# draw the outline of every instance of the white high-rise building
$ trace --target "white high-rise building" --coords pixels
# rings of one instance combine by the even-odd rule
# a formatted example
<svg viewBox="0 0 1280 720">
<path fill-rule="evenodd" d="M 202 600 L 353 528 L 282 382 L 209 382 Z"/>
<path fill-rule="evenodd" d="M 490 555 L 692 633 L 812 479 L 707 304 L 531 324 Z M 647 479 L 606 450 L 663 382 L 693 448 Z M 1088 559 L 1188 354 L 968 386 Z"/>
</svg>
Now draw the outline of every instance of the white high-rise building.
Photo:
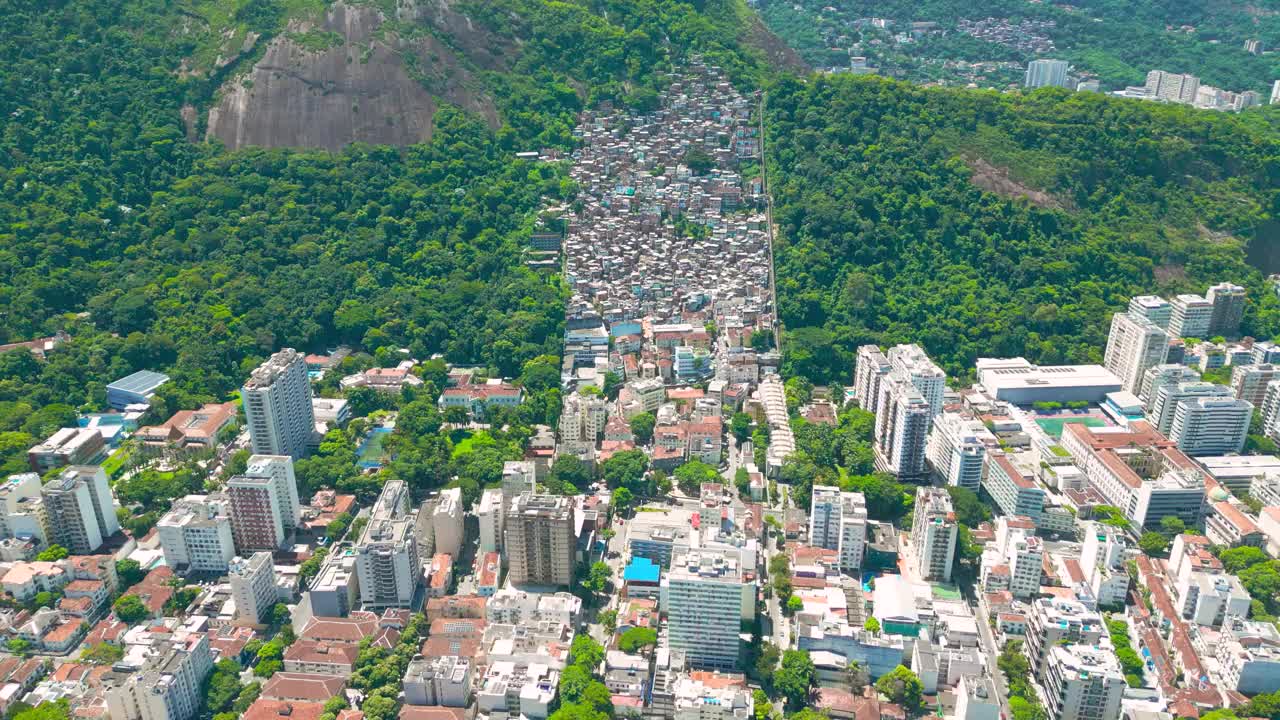
<svg viewBox="0 0 1280 720">
<path fill-rule="evenodd" d="M 1070 88 L 1070 80 L 1068 75 L 1069 65 L 1067 61 L 1048 59 L 1038 59 L 1030 62 L 1027 67 L 1024 82 L 1026 88 L 1056 87 Z"/>
<path fill-rule="evenodd" d="M 1164 435 L 1170 435 L 1177 410 L 1182 403 L 1197 398 L 1232 398 L 1230 387 L 1202 381 L 1174 383 L 1164 384 L 1160 387 L 1148 416 L 1149 421 Z"/>
<path fill-rule="evenodd" d="M 201 705 L 203 681 L 214 668 L 206 634 L 178 631 L 171 640 L 157 640 L 141 652 L 140 659 L 129 655 L 124 662 L 141 661 L 131 674 L 115 674 L 105 681 L 107 714 L 113 720 L 191 720 Z"/>
<path fill-rule="evenodd" d="M 683 653 L 689 666 L 733 671 L 739 667 L 741 651 L 741 622 L 754 618 L 755 600 L 755 583 L 744 582 L 743 571 L 737 553 L 732 551 L 690 550 L 673 556 L 670 569 L 661 580 L 661 605 L 668 618 L 667 626 L 670 650 Z"/>
<path fill-rule="evenodd" d="M 863 345 L 858 348 L 857 355 L 854 384 L 856 401 L 861 409 L 874 412 L 879 395 L 879 389 L 881 381 L 892 369 L 888 359 L 876 345 Z"/>
<path fill-rule="evenodd" d="M 950 582 L 958 534 L 957 522 L 948 491 L 942 488 L 922 487 L 917 490 L 912 529 L 912 543 L 918 576 L 927 581 Z"/>
<path fill-rule="evenodd" d="M 1153 411 L 1160 396 L 1160 389 L 1167 385 L 1176 385 L 1183 382 L 1193 382 L 1199 380 L 1200 376 L 1196 371 L 1184 365 L 1164 363 L 1154 366 L 1146 370 L 1144 374 L 1140 391 L 1137 393 L 1144 403 L 1144 409 L 1148 414 Z"/>
<path fill-rule="evenodd" d="M 504 513 L 505 505 L 502 488 L 489 488 L 483 492 L 476 511 L 479 523 L 480 549 L 482 553 L 498 551 L 501 546 L 504 532 Z"/>
<path fill-rule="evenodd" d="M 864 497 L 861 493 L 841 492 L 839 488 L 828 486 L 815 486 L 812 490 L 809 543 L 815 547 L 836 550 L 840 569 L 853 574 L 862 567 L 865 550 L 868 519 Z"/>
<path fill-rule="evenodd" d="M 37 546 L 42 548 L 48 545 L 51 534 L 47 515 L 41 495 L 42 483 L 39 475 L 35 473 L 24 473 L 11 476 L 0 485 L 0 538 L 16 538 L 33 541 Z"/>
<path fill-rule="evenodd" d="M 272 491 L 276 496 L 276 503 L 281 513 L 281 525 L 286 531 L 298 528 L 301 517 L 301 507 L 292 458 L 288 456 L 274 455 L 253 455 L 248 459 L 247 468 L 243 476 L 267 478 L 271 480 Z"/>
<path fill-rule="evenodd" d="M 232 526 L 228 511 L 229 499 L 223 494 L 189 495 L 174 501 L 170 511 L 157 522 L 156 529 L 167 566 L 182 574 L 189 572 L 226 572 L 235 554 Z"/>
<path fill-rule="evenodd" d="M 1175 103 L 1190 104 L 1195 101 L 1200 85 L 1199 78 L 1189 74 L 1185 75 L 1165 72 L 1160 70 L 1153 70 L 1148 73 L 1145 89 L 1147 95 L 1160 98 Z"/>
<path fill-rule="evenodd" d="M 1236 398 L 1249 402 L 1256 408 L 1261 408 L 1264 403 L 1267 385 L 1274 380 L 1280 379 L 1280 373 L 1275 365 L 1267 363 L 1248 365 L 1232 365 L 1231 387 Z"/>
<path fill-rule="evenodd" d="M 1125 564 L 1125 545 L 1122 533 L 1116 528 L 1096 522 L 1083 523 L 1083 540 L 1080 565 L 1100 607 L 1107 608 L 1126 605 L 1130 579 Z"/>
<path fill-rule="evenodd" d="M 1214 304 L 1203 296 L 1192 294 L 1179 294 L 1172 301 L 1172 313 L 1169 328 L 1169 334 L 1176 337 L 1205 339 L 1211 336 L 1214 313 Z"/>
<path fill-rule="evenodd" d="M 935 418 L 926 448 L 926 456 L 935 473 L 942 477 L 946 485 L 966 488 L 978 493 L 982 480 L 984 459 L 988 448 L 997 445 L 996 438 L 979 419 L 952 412 L 945 412 Z"/>
<path fill-rule="evenodd" d="M 1280 379 L 1267 383 L 1261 410 L 1263 428 L 1268 437 L 1274 440 L 1280 439 Z"/>
<path fill-rule="evenodd" d="M 976 674 L 961 676 L 956 692 L 955 720 L 1001 720 L 1000 696 L 993 680 L 989 676 Z"/>
<path fill-rule="evenodd" d="M 895 370 L 882 381 L 875 419 L 875 440 L 874 447 L 877 469 L 895 474 L 902 478 L 919 478 L 927 472 L 925 450 L 933 416 L 932 406 L 923 394 L 900 371 Z"/>
<path fill-rule="evenodd" d="M 603 397 L 585 395 L 575 392 L 564 397 L 558 430 L 560 444 L 565 448 L 564 453 L 577 455 L 594 450 L 596 444 L 602 434 L 608 419 L 607 403 Z"/>
<path fill-rule="evenodd" d="M 459 558 L 464 540 L 463 523 L 464 514 L 461 488 L 449 488 L 441 491 L 432 513 L 431 521 L 435 544 L 435 552 L 448 554 L 454 558 Z"/>
<path fill-rule="evenodd" d="M 1276 104 L 1280 99 L 1280 80 L 1273 81 L 1273 86 L 1270 97 L 1269 104 Z"/>
<path fill-rule="evenodd" d="M 1172 307 L 1169 302 L 1158 296 L 1150 295 L 1140 295 L 1131 298 L 1128 308 L 1129 315 L 1144 317 L 1163 329 L 1167 329 L 1172 315 Z"/>
<path fill-rule="evenodd" d="M 1098 613 L 1075 599 L 1056 598 L 1040 598 L 1030 602 L 1031 608 L 1027 615 L 1027 626 L 1024 647 L 1035 677 L 1043 681 L 1049 665 L 1049 649 L 1057 645 L 1096 644 L 1104 634 L 1103 617 Z"/>
<path fill-rule="evenodd" d="M 361 601 L 367 608 L 410 607 L 416 590 L 421 583 L 422 573 L 415 530 L 417 523 L 417 511 L 409 511 L 409 491 L 403 480 L 393 479 L 385 484 L 372 510 L 369 521 L 355 547 L 357 559 L 356 565 Z"/>
<path fill-rule="evenodd" d="M 243 625 L 260 626 L 270 624 L 272 611 L 278 599 L 272 555 L 266 552 L 257 552 L 247 559 L 236 557 L 231 560 L 228 573 L 233 598 L 236 604 L 236 622 Z"/>
<path fill-rule="evenodd" d="M 1136 394 L 1140 388 L 1144 374 L 1148 368 L 1164 363 L 1168 354 L 1168 333 L 1146 318 L 1133 316 L 1127 313 L 1117 313 L 1113 316 L 1104 357 L 1104 366 L 1121 379 L 1123 389 Z"/>
<path fill-rule="evenodd" d="M 46 511 L 50 530 L 50 542 L 66 548 L 73 554 L 89 554 L 102 545 L 104 540 L 119 531 L 119 525 L 105 471 L 99 466 L 69 466 L 42 487 L 42 502 Z"/>
<path fill-rule="evenodd" d="M 251 373 L 241 392 L 253 453 L 264 455 L 287 455 L 295 459 L 305 456 L 315 428 L 312 393 L 304 356 L 291 348 L 285 348 L 275 354 Z"/>
<path fill-rule="evenodd" d="M 1111 648 L 1076 644 L 1072 645 L 1054 645 L 1048 650 L 1047 669 L 1044 680 L 1048 715 L 1051 720 L 1118 720 L 1121 714 L 1121 703 L 1127 684 L 1116 658 Z"/>
<path fill-rule="evenodd" d="M 1247 401 L 1230 398 L 1199 397 L 1180 401 L 1177 407 L 1169 436 L 1183 452 L 1191 456 L 1220 455 L 1241 452 L 1246 441 L 1254 407 Z"/>
<path fill-rule="evenodd" d="M 919 345 L 896 345 L 887 352 L 887 358 L 893 371 L 897 371 L 913 385 L 928 403 L 934 417 L 942 412 L 946 380 L 945 374 L 927 355 Z"/>
</svg>

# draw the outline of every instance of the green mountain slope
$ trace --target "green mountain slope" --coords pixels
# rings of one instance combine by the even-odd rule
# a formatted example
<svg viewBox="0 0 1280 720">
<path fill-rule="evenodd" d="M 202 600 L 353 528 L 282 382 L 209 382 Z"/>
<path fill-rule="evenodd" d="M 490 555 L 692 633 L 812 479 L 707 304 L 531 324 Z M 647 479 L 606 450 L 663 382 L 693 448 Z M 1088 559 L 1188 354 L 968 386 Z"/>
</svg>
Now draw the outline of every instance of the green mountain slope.
<svg viewBox="0 0 1280 720">
<path fill-rule="evenodd" d="M 704 52 L 746 84 L 768 72 L 765 53 L 747 47 L 758 26 L 739 0 L 568 3 L 520 0 L 453 5 L 507 54 L 498 63 L 458 50 L 496 105 L 497 120 L 458 111 L 441 99 L 434 110 L 432 142 L 403 148 L 353 146 L 339 153 L 250 149 L 228 153 L 220 144 L 190 142 L 222 86 L 265 57 L 265 44 L 296 30 L 289 24 L 335 8 L 319 0 L 239 0 L 227 3 L 150 0 L 9 0 L 0 18 L 0 344 L 66 331 L 74 338 L 42 364 L 21 353 L 0 353 L 0 472 L 15 471 L 32 439 L 68 420 L 69 406 L 101 407 L 103 384 L 141 367 L 169 371 L 176 380 L 166 392 L 171 406 L 224 397 L 265 354 L 285 344 L 315 350 L 347 341 L 367 350 L 407 346 L 417 358 L 441 352 L 450 361 L 483 364 L 510 375 L 532 356 L 559 352 L 564 293 L 556 277 L 533 274 L 522 265 L 521 249 L 539 208 L 572 198 L 574 190 L 560 166 L 515 160 L 511 149 L 570 146 L 574 114 L 588 102 L 649 102 L 662 72 L 685 53 Z M 397 34 L 432 33 L 434 16 L 394 21 Z M 314 34 L 290 40 L 321 49 L 334 38 Z M 396 3 L 377 2 L 378 12 L 394 13 Z"/>
<path fill-rule="evenodd" d="M 1088 362 L 1100 359 L 1110 312 L 1122 307 L 1132 293 L 1204 290 L 1208 283 L 1229 280 L 1247 285 L 1251 295 L 1244 331 L 1265 339 L 1280 333 L 1280 302 L 1244 257 L 1249 240 L 1268 247 L 1280 176 L 1280 141 L 1270 112 L 1230 115 L 1053 90 L 1026 95 L 924 88 L 874 78 L 824 77 L 805 82 L 783 81 L 768 97 L 770 165 L 780 237 L 776 253 L 780 316 L 788 328 L 788 369 L 825 383 L 847 381 L 858 344 L 920 342 L 951 374 L 966 376 L 976 356 L 1025 356 L 1037 362 Z"/>
</svg>

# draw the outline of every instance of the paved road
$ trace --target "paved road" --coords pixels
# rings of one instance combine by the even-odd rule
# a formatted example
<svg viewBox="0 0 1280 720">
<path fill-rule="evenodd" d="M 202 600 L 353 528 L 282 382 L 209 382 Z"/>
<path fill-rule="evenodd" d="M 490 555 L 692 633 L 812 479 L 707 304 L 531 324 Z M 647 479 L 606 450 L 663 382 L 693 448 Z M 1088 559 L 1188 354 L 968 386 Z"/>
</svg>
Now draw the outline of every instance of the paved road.
<svg viewBox="0 0 1280 720">
<path fill-rule="evenodd" d="M 1000 652 L 992 630 L 986 618 L 991 617 L 991 611 L 986 607 L 985 599 L 979 596 L 977 605 L 978 613 L 977 621 L 980 642 L 989 663 L 988 671 L 994 682 L 1002 712 L 1002 717 L 1007 718 L 1012 717 L 1008 702 L 1008 691 L 1002 674 L 995 664 Z"/>
</svg>

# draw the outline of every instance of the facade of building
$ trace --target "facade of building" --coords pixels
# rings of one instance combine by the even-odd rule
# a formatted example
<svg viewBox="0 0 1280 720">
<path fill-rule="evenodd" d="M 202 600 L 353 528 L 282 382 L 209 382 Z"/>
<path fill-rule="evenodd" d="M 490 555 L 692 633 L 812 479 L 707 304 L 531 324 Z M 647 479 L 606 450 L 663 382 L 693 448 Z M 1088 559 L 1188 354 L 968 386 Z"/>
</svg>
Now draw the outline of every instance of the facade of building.
<svg viewBox="0 0 1280 720">
<path fill-rule="evenodd" d="M 945 412 L 935 418 L 926 449 L 926 456 L 934 472 L 941 477 L 946 485 L 960 487 L 977 492 L 981 484 L 986 453 L 988 448 L 997 444 L 996 437 L 978 420 L 955 412 Z"/>
<path fill-rule="evenodd" d="M 266 552 L 256 552 L 247 559 L 235 557 L 230 564 L 228 574 L 233 598 L 236 604 L 236 622 L 250 626 L 262 626 L 272 623 L 271 613 L 278 597 L 271 554 Z"/>
<path fill-rule="evenodd" d="M 842 571 L 854 573 L 862 567 L 865 550 L 868 520 L 864 497 L 861 493 L 841 492 L 838 488 L 827 486 L 815 486 L 812 491 L 809 540 L 811 545 L 837 551 L 838 564 Z"/>
<path fill-rule="evenodd" d="M 859 407 L 874 413 L 878 400 L 881 380 L 890 373 L 891 367 L 888 359 L 876 345 L 865 345 L 858 348 L 855 369 L 855 395 Z"/>
<path fill-rule="evenodd" d="M 310 383 L 304 356 L 291 348 L 286 348 L 273 355 L 253 372 L 241 391 L 241 395 L 254 453 L 262 455 L 286 455 L 295 459 L 305 457 L 315 428 L 315 421 Z"/>
<path fill-rule="evenodd" d="M 157 389 L 168 381 L 169 377 L 161 373 L 145 370 L 140 370 L 132 374 L 106 385 L 106 400 L 111 407 L 117 410 L 125 410 L 129 405 L 149 404 L 151 398 Z"/>
<path fill-rule="evenodd" d="M 1111 505 L 1120 508 L 1135 527 L 1154 527 L 1166 516 L 1178 517 L 1189 526 L 1199 526 L 1204 516 L 1206 491 L 1203 478 L 1195 463 L 1172 442 L 1145 421 L 1134 421 L 1126 428 L 1088 428 L 1081 424 L 1069 423 L 1063 429 L 1062 445 L 1076 460 L 1091 486 Z"/>
<path fill-rule="evenodd" d="M 927 471 L 925 451 L 933 416 L 932 406 L 924 395 L 903 375 L 895 370 L 881 381 L 880 398 L 876 411 L 874 447 L 877 469 L 908 479 L 923 477 Z"/>
<path fill-rule="evenodd" d="M 1128 306 L 1128 314 L 1137 317 L 1144 317 L 1163 329 L 1167 329 L 1172 315 L 1172 307 L 1169 302 L 1158 296 L 1149 295 L 1132 296 Z"/>
<path fill-rule="evenodd" d="M 226 492 L 231 504 L 231 520 L 236 550 L 244 555 L 259 550 L 271 551 L 288 546 L 288 537 L 283 524 L 284 510 L 281 506 L 274 480 L 270 477 L 241 475 L 230 478 L 226 486 Z"/>
<path fill-rule="evenodd" d="M 189 720 L 195 716 L 202 700 L 202 683 L 214 668 L 206 634 L 200 633 L 184 633 L 170 641 L 159 641 L 146 650 L 143 664 L 134 672 L 125 676 L 119 683 L 110 686 L 106 693 L 106 703 L 109 717 L 113 720 Z"/>
<path fill-rule="evenodd" d="M 513 499 L 505 516 L 505 546 L 510 582 L 517 584 L 567 586 L 572 583 L 575 564 L 576 540 L 571 502 L 568 497 L 525 493 Z"/>
<path fill-rule="evenodd" d="M 1212 336 L 1214 304 L 1202 296 L 1193 294 L 1179 294 L 1171 300 L 1172 310 L 1169 331 L 1171 335 L 1176 337 L 1205 339 Z"/>
<path fill-rule="evenodd" d="M 464 514 L 461 487 L 441 490 L 432 510 L 431 523 L 435 546 L 433 552 L 447 554 L 456 558 L 461 552 L 464 538 L 463 533 L 463 518 Z"/>
<path fill-rule="evenodd" d="M 1070 79 L 1068 73 L 1070 64 L 1066 61 L 1047 59 L 1038 59 L 1030 62 L 1027 67 L 1024 82 L 1024 86 L 1028 88 L 1055 87 L 1062 87 L 1067 88 L 1071 87 Z"/>
<path fill-rule="evenodd" d="M 409 511 L 409 490 L 403 481 L 395 479 L 387 482 L 374 506 L 367 524 L 355 548 L 357 555 L 356 563 L 361 601 L 366 608 L 410 607 L 422 578 L 422 572 L 415 529 L 417 522 L 417 511 Z"/>
<path fill-rule="evenodd" d="M 41 443 L 32 447 L 28 452 L 28 463 L 32 471 L 43 475 L 50 470 L 71 465 L 89 465 L 104 451 L 105 442 L 102 434 L 97 428 L 62 428 Z"/>
<path fill-rule="evenodd" d="M 1229 398 L 1233 396 L 1230 388 L 1217 384 L 1195 380 L 1189 382 L 1167 383 L 1161 385 L 1156 393 L 1156 397 L 1148 414 L 1148 418 L 1158 431 L 1167 436 L 1171 433 L 1174 418 L 1181 403 L 1200 397 L 1221 398 Z"/>
<path fill-rule="evenodd" d="M 740 631 L 742 621 L 754 615 L 755 599 L 754 583 L 745 583 L 737 555 L 730 552 L 700 551 L 691 550 L 673 557 L 671 569 L 662 579 L 661 604 L 668 617 L 667 626 L 670 650 L 683 652 L 689 666 L 696 668 L 734 670 L 738 668 L 741 655 Z"/>
<path fill-rule="evenodd" d="M 912 529 L 912 544 L 915 554 L 916 567 L 919 578 L 927 581 L 950 582 L 957 539 L 958 527 L 949 494 L 942 488 L 923 487 L 917 490 Z"/>
<path fill-rule="evenodd" d="M 1050 648 L 1045 679 L 1046 709 L 1051 720 L 1118 720 L 1121 714 L 1121 702 L 1127 685 L 1117 660 L 1109 648 L 1077 644 L 1073 645 L 1056 645 Z"/>
<path fill-rule="evenodd" d="M 1004 515 L 1028 517 L 1039 526 L 1044 509 L 1045 493 L 1033 480 L 1025 476 L 1002 451 L 988 456 L 986 477 L 983 482 L 983 487 Z"/>
<path fill-rule="evenodd" d="M 1027 617 L 1027 627 L 1024 648 L 1030 661 L 1033 672 L 1042 682 L 1049 665 L 1049 649 L 1061 645 L 1096 645 L 1105 632 L 1102 616 L 1075 600 L 1059 598 L 1041 598 L 1033 601 Z"/>
<path fill-rule="evenodd" d="M 1270 363 L 1262 363 L 1246 365 L 1232 365 L 1231 388 L 1236 398 L 1249 402 L 1256 408 L 1261 408 L 1264 403 L 1267 385 L 1280 377 L 1276 366 Z"/>
<path fill-rule="evenodd" d="M 470 659 L 458 656 L 441 656 L 410 661 L 402 680 L 406 704 L 417 706 L 439 706 L 459 708 L 466 708 L 470 702 L 473 677 L 473 669 Z"/>
<path fill-rule="evenodd" d="M 1080 565 L 1100 607 L 1107 608 L 1122 607 L 1127 601 L 1130 580 L 1125 564 L 1125 545 L 1123 534 L 1116 528 L 1096 522 L 1084 523 Z"/>
<path fill-rule="evenodd" d="M 48 517 L 42 498 L 42 485 L 40 476 L 35 473 L 24 473 L 11 476 L 0 485 L 0 538 L 13 538 L 32 541 L 39 548 L 47 545 L 51 536 Z"/>
<path fill-rule="evenodd" d="M 1169 436 L 1183 452 L 1191 456 L 1218 455 L 1240 452 L 1245 445 L 1254 408 L 1249 402 L 1228 397 L 1197 397 L 1179 402 L 1175 412 Z"/>
<path fill-rule="evenodd" d="M 1212 305 L 1212 312 L 1209 336 L 1239 337 L 1246 301 L 1246 291 L 1244 287 L 1226 282 L 1210 286 L 1206 294 L 1206 300 Z"/>
<path fill-rule="evenodd" d="M 52 543 L 60 544 L 74 554 L 89 554 L 101 546 L 104 540 L 119 531 L 119 525 L 105 472 L 99 466 L 70 466 L 42 487 L 42 501 L 47 514 Z"/>
<path fill-rule="evenodd" d="M 159 541 L 165 557 L 165 564 L 179 573 L 196 572 L 226 572 L 236 552 L 229 512 L 229 499 L 223 494 L 207 495 L 189 495 L 174 502 L 170 511 L 158 521 L 156 528 Z"/>
<path fill-rule="evenodd" d="M 1123 390 L 1138 394 L 1144 374 L 1148 368 L 1164 363 L 1168 354 L 1169 334 L 1146 318 L 1125 313 L 1118 313 L 1113 316 L 1104 356 L 1104 367 L 1120 378 Z"/>
</svg>

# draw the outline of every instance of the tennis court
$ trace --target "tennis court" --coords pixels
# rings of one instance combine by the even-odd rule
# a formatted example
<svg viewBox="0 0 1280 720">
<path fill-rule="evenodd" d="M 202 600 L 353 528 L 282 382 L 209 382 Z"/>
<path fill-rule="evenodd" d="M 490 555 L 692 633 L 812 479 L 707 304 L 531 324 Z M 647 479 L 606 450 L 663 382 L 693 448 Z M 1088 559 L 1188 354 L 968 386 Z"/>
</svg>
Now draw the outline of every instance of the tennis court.
<svg viewBox="0 0 1280 720">
<path fill-rule="evenodd" d="M 1035 422 L 1052 438 L 1057 439 L 1061 437 L 1064 425 L 1068 423 L 1078 423 L 1083 424 L 1087 427 L 1102 427 L 1108 425 L 1105 419 L 1093 416 L 1067 416 L 1063 417 L 1044 417 L 1036 418 Z"/>
</svg>

